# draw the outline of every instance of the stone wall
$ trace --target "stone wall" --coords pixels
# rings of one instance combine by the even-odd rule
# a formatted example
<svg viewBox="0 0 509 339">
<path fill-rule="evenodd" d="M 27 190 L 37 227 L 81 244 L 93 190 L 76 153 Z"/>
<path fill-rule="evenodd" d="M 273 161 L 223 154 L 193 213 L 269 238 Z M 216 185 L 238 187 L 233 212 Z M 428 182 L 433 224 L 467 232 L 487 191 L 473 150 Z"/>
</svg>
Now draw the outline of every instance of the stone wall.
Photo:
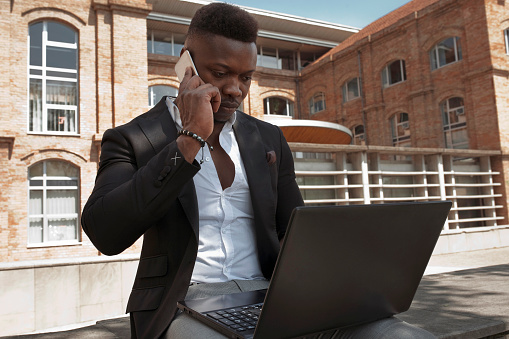
<svg viewBox="0 0 509 339">
<path fill-rule="evenodd" d="M 106 318 L 119 316 L 124 314 L 138 264 L 139 255 L 122 255 L 114 257 L 89 257 L 70 259 L 58 259 L 4 263 L 0 264 L 0 303 L 2 307 L 0 311 L 0 336 L 27 333 L 75 324 L 84 324 Z"/>
</svg>

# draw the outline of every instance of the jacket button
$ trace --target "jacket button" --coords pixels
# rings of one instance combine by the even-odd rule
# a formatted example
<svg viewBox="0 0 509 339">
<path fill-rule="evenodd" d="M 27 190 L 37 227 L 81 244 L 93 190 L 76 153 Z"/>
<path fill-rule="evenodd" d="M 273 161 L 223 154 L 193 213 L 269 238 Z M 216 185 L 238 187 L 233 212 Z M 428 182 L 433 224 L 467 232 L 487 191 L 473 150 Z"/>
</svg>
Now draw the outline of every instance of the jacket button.
<svg viewBox="0 0 509 339">
<path fill-rule="evenodd" d="M 158 180 L 154 180 L 154 186 L 159 188 L 160 187 L 162 186 L 162 181 Z"/>
</svg>

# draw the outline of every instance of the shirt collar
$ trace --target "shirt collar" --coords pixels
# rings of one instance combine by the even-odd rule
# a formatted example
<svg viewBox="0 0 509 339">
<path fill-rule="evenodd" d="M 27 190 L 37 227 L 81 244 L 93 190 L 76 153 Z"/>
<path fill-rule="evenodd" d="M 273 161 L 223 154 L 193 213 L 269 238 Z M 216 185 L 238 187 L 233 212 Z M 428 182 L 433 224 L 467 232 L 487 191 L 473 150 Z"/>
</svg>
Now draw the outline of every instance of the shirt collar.
<svg viewBox="0 0 509 339">
<path fill-rule="evenodd" d="M 180 116 L 179 110 L 178 108 L 170 97 L 166 97 L 166 103 L 169 111 L 178 129 L 182 129 L 182 122 Z M 235 124 L 237 112 L 235 111 L 233 115 L 230 118 L 225 124 L 222 130 L 223 131 L 228 131 L 232 129 L 234 122 Z"/>
</svg>

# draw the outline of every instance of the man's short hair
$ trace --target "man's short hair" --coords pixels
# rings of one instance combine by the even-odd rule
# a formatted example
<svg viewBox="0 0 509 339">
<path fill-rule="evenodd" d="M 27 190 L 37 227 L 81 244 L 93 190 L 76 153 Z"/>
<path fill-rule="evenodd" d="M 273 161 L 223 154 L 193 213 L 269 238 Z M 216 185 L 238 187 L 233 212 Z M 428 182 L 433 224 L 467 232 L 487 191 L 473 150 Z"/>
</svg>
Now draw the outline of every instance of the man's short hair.
<svg viewBox="0 0 509 339">
<path fill-rule="evenodd" d="M 225 3 L 211 3 L 199 9 L 195 14 L 188 29 L 187 38 L 191 38 L 194 36 L 215 34 L 223 36 L 227 38 L 245 42 L 256 42 L 258 27 L 257 21 L 246 11 L 236 6 Z"/>
</svg>

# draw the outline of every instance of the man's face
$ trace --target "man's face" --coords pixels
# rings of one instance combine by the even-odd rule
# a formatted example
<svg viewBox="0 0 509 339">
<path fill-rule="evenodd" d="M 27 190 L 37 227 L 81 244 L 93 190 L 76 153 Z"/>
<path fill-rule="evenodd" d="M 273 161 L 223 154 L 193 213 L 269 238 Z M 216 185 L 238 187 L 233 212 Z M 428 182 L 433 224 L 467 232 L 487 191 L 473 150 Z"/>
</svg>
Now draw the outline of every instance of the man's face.
<svg viewBox="0 0 509 339">
<path fill-rule="evenodd" d="M 228 120 L 246 96 L 249 90 L 252 76 L 256 68 L 257 56 L 257 51 L 255 43 L 247 43 L 231 39 L 218 35 L 214 35 L 203 37 L 195 37 L 186 41 L 186 47 L 189 51 L 192 57 L 200 77 L 205 83 L 210 83 L 219 89 L 221 96 L 221 105 L 218 111 L 214 115 L 214 120 L 220 122 L 224 122 Z"/>
</svg>

